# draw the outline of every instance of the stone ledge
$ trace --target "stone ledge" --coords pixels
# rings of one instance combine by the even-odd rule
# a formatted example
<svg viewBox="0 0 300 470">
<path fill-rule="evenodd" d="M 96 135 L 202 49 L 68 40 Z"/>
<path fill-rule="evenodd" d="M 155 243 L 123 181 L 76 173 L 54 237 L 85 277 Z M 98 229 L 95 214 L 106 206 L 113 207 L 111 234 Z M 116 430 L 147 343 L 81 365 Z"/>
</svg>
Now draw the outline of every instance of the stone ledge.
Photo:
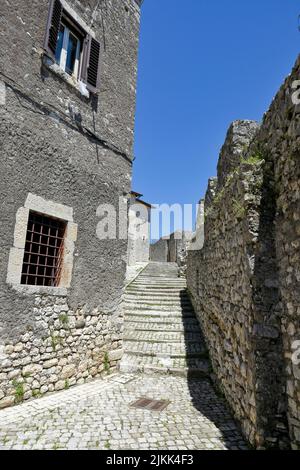
<svg viewBox="0 0 300 470">
<path fill-rule="evenodd" d="M 47 295 L 61 297 L 67 297 L 68 295 L 68 289 L 63 287 L 59 287 L 37 286 L 23 285 L 17 284 L 10 284 L 11 287 L 19 293 L 21 294 L 28 295 Z"/>
</svg>

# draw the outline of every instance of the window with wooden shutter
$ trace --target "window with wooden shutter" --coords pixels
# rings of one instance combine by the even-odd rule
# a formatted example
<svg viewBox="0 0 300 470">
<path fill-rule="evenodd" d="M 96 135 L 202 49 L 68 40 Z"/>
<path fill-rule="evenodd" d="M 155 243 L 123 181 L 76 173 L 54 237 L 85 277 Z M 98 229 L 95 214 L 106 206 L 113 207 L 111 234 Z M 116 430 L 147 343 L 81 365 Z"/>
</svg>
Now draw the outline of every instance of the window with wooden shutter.
<svg viewBox="0 0 300 470">
<path fill-rule="evenodd" d="M 61 0 L 50 0 L 49 14 L 44 47 L 48 54 L 60 67 L 65 72 L 77 80 L 81 80 L 90 92 L 95 93 L 99 90 L 100 80 L 100 54 L 101 50 L 100 43 L 85 30 L 83 26 L 78 24 L 69 11 L 62 6 Z"/>
<path fill-rule="evenodd" d="M 46 51 L 54 58 L 56 50 L 57 44 L 60 28 L 63 9 L 60 0 L 51 0 L 49 11 L 48 22 L 46 31 L 45 42 L 44 46 Z"/>
<path fill-rule="evenodd" d="M 99 90 L 100 80 L 100 51 L 101 53 L 100 43 L 90 36 L 87 36 L 84 49 L 84 58 L 82 70 L 82 80 L 86 83 L 87 87 L 90 91 L 94 93 Z"/>
</svg>

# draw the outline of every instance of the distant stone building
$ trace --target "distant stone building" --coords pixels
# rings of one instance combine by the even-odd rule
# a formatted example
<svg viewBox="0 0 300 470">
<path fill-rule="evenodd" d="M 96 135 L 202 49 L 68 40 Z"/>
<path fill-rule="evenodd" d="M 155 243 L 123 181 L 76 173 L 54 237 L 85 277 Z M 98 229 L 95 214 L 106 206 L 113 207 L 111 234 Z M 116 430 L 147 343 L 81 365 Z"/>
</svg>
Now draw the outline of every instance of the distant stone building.
<svg viewBox="0 0 300 470">
<path fill-rule="evenodd" d="M 144 263 L 150 261 L 150 239 L 151 205 L 141 200 L 142 194 L 134 192 L 131 192 L 131 196 L 129 206 L 129 219 L 128 242 L 128 265 L 133 266 L 139 263 Z"/>
<path fill-rule="evenodd" d="M 151 261 L 158 262 L 168 262 L 177 263 L 179 267 L 179 274 L 184 275 L 186 270 L 187 254 L 187 250 L 188 250 L 193 238 L 193 233 L 188 231 L 180 232 L 182 231 L 177 231 L 168 236 L 163 237 L 159 240 L 150 246 L 150 257 Z"/>
<path fill-rule="evenodd" d="M 169 254 L 168 237 L 164 237 L 150 245 L 150 260 L 156 262 L 168 262 Z"/>
<path fill-rule="evenodd" d="M 96 234 L 100 204 L 110 204 L 117 208 L 120 199 L 131 191 L 138 44 L 141 0 L 88 1 L 78 0 L 17 0 L 13 2 L 1 2 L 0 9 L 0 150 L 1 196 L 0 221 L 1 256 L 0 261 L 0 409 L 26 399 L 81 383 L 115 367 L 122 354 L 122 336 L 123 320 L 119 308 L 125 277 L 128 240 L 99 239 Z"/>
</svg>

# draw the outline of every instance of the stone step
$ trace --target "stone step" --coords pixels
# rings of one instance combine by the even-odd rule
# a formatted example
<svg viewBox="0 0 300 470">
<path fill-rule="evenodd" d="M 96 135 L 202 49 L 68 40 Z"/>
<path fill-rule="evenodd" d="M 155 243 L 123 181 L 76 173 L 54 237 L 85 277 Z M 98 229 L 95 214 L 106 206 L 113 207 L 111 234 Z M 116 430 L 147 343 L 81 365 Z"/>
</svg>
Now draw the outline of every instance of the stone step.
<svg viewBox="0 0 300 470">
<path fill-rule="evenodd" d="M 156 305 L 158 304 L 176 306 L 186 305 L 190 306 L 191 304 L 190 300 L 188 298 L 182 299 L 180 297 L 172 299 L 168 298 L 146 297 L 148 298 L 136 296 L 129 298 L 126 296 L 124 299 L 125 303 L 129 305 L 134 304 Z"/>
<path fill-rule="evenodd" d="M 125 321 L 131 321 L 137 319 L 145 321 L 149 321 L 152 317 L 156 322 L 159 319 L 165 320 L 168 319 L 172 322 L 182 319 L 183 321 L 186 319 L 190 319 L 194 318 L 193 313 L 184 313 L 184 314 L 179 312 L 177 313 L 157 311 L 129 311 L 124 311 L 125 317 Z"/>
<path fill-rule="evenodd" d="M 207 358 L 207 350 L 205 346 L 202 342 L 177 343 L 166 343 L 162 342 L 158 343 L 148 342 L 144 342 L 124 341 L 124 350 L 128 353 L 133 355 L 144 356 L 168 357 L 173 358 Z"/>
<path fill-rule="evenodd" d="M 139 303 L 124 303 L 124 312 L 138 312 L 142 311 L 146 313 L 151 312 L 155 312 L 176 313 L 181 312 L 194 314 L 192 307 L 190 305 L 186 306 L 181 306 L 180 304 L 174 305 L 155 304 L 155 303 L 151 304 Z"/>
<path fill-rule="evenodd" d="M 155 319 L 150 319 L 146 321 L 139 321 L 135 319 L 132 321 L 125 320 L 125 330 L 128 331 L 154 332 L 158 331 L 173 332 L 185 333 L 196 332 L 200 332 L 199 326 L 197 322 L 188 321 L 184 322 L 180 321 L 179 322 L 173 321 L 155 321 Z"/>
<path fill-rule="evenodd" d="M 149 283 L 154 284 L 170 284 L 179 285 L 183 284 L 186 285 L 186 280 L 182 278 L 168 278 L 164 276 L 165 277 L 150 277 L 141 275 L 134 279 L 134 284 L 145 284 Z"/>
<path fill-rule="evenodd" d="M 178 268 L 175 264 L 165 263 L 149 263 L 145 269 L 126 289 L 123 306 L 125 323 L 124 334 L 124 353 L 120 366 L 121 372 L 156 374 L 173 374 L 187 377 L 191 376 L 204 377 L 210 375 L 210 364 L 207 358 L 207 348 L 186 289 L 186 282 L 184 278 L 178 278 Z"/>
<path fill-rule="evenodd" d="M 129 328 L 125 327 L 124 334 L 124 340 L 127 341 L 140 342 L 173 343 L 179 343 L 196 342 L 200 343 L 203 342 L 203 335 L 199 332 L 186 332 L 181 330 L 177 332 L 145 330 L 127 329 Z"/>
<path fill-rule="evenodd" d="M 165 278 L 157 279 L 152 278 L 152 279 L 143 278 L 137 279 L 131 284 L 136 285 L 141 285 L 145 286 L 149 285 L 160 286 L 186 286 L 186 281 L 180 279 L 176 280 L 166 280 Z"/>
<path fill-rule="evenodd" d="M 190 311 L 194 312 L 192 305 L 190 302 L 181 303 L 180 301 L 175 302 L 169 301 L 171 302 L 159 302 L 155 300 L 146 302 L 141 299 L 138 301 L 126 301 L 122 304 L 125 309 L 138 310 L 144 310 L 148 311 L 149 310 L 168 311 L 172 312 L 173 310 L 178 311 Z"/>
<path fill-rule="evenodd" d="M 140 299 L 151 300 L 155 298 L 155 299 L 168 300 L 175 300 L 177 301 L 182 300 L 186 300 L 190 301 L 188 294 L 185 292 L 165 292 L 167 293 L 154 292 L 153 294 L 146 292 L 143 291 L 139 292 L 134 291 L 130 292 L 127 291 L 127 293 L 123 295 L 123 300 Z"/>
<path fill-rule="evenodd" d="M 120 366 L 120 371 L 123 373 L 165 374 L 177 375 L 187 377 L 208 377 L 211 372 L 210 364 L 208 360 L 195 358 L 190 359 L 182 358 L 176 358 L 145 356 L 138 357 L 129 353 L 125 353 Z"/>
<path fill-rule="evenodd" d="M 159 289 L 142 289 L 138 290 L 134 288 L 127 288 L 126 292 L 127 293 L 123 295 L 139 295 L 160 297 L 175 296 L 179 297 L 182 296 L 186 296 L 187 292 L 185 290 L 171 289 L 167 289 L 163 290 Z"/>
<path fill-rule="evenodd" d="M 179 292 L 187 289 L 188 288 L 184 285 L 166 284 L 165 285 L 149 283 L 145 284 L 141 284 L 133 283 L 127 288 L 130 290 L 134 290 L 138 291 L 145 290 L 147 293 L 149 289 L 150 290 L 154 292 L 160 291 L 165 292 Z"/>
<path fill-rule="evenodd" d="M 147 265 L 147 266 L 143 273 L 147 275 L 164 276 L 177 277 L 179 271 L 178 267 L 176 263 L 168 263 L 152 262 Z"/>
<path fill-rule="evenodd" d="M 181 299 L 180 297 L 172 299 L 166 298 L 157 298 L 153 296 L 154 297 L 142 297 L 136 296 L 138 297 L 127 298 L 123 298 L 123 305 L 131 306 L 135 304 L 140 305 L 148 305 L 152 306 L 153 305 L 174 306 L 178 307 L 183 306 L 191 307 L 193 305 L 192 304 L 189 299 Z"/>
<path fill-rule="evenodd" d="M 138 323 L 142 324 L 147 323 L 153 324 L 154 323 L 161 325 L 161 329 L 166 325 L 172 324 L 176 325 L 180 325 L 183 327 L 190 325 L 194 325 L 200 328 L 198 323 L 196 319 L 192 315 L 187 317 L 182 317 L 182 315 L 173 316 L 169 315 L 152 315 L 146 314 L 129 314 L 125 315 L 125 324 Z"/>
<path fill-rule="evenodd" d="M 173 290 L 177 292 L 182 290 L 186 290 L 186 286 L 182 286 L 166 284 L 162 286 L 163 285 L 155 284 L 144 284 L 146 285 L 137 284 L 134 282 L 125 289 L 130 291 L 132 290 L 143 291 L 144 289 L 148 290 L 151 289 L 155 291 L 159 290 L 166 291 L 168 292 Z"/>
<path fill-rule="evenodd" d="M 136 279 L 136 281 L 142 280 L 144 279 L 156 281 L 160 281 L 162 280 L 166 282 L 168 281 L 172 282 L 175 281 L 179 281 L 186 282 L 186 280 L 177 276 L 176 277 L 172 276 L 168 276 L 167 274 L 160 276 L 149 275 L 146 271 L 143 271 Z"/>
<path fill-rule="evenodd" d="M 176 303 L 168 303 L 160 302 L 146 303 L 141 301 L 139 302 L 127 302 L 123 304 L 123 309 L 136 312 L 141 310 L 146 312 L 151 311 L 158 311 L 174 313 L 181 312 L 181 311 L 186 312 L 190 312 L 194 313 L 191 304 L 181 304 L 180 302 Z"/>
<path fill-rule="evenodd" d="M 141 284 L 145 284 L 149 283 L 154 284 L 176 284 L 180 285 L 182 284 L 186 284 L 186 280 L 182 278 L 176 278 L 156 277 L 149 277 L 141 275 L 134 280 L 135 285 L 136 284 L 141 283 Z"/>
</svg>

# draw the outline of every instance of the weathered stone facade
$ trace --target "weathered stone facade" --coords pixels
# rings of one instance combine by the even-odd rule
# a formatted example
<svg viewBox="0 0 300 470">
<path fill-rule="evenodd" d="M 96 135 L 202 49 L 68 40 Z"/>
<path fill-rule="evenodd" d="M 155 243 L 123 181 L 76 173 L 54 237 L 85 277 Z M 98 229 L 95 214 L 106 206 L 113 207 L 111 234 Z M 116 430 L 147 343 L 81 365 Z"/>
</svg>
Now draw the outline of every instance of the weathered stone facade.
<svg viewBox="0 0 300 470">
<path fill-rule="evenodd" d="M 0 3 L 0 42 L 2 51 L 0 59 L 1 108 L 0 125 L 1 221 L 0 228 L 1 248 L 0 271 L 0 408 L 49 392 L 91 379 L 105 371 L 115 368 L 122 354 L 122 340 L 123 318 L 120 306 L 125 277 L 127 253 L 127 240 L 98 239 L 96 231 L 100 216 L 97 210 L 100 204 L 113 204 L 117 210 L 120 196 L 127 196 L 131 189 L 131 180 L 138 42 L 140 15 L 140 2 L 133 0 L 109 0 L 102 2 L 97 0 L 63 1 L 92 32 L 100 43 L 101 53 L 100 91 L 89 96 L 50 63 L 44 54 L 43 45 L 49 5 L 49 0 L 20 1 Z M 55 287 L 21 286 L 12 281 L 17 271 L 11 249 L 23 249 L 15 244 L 19 239 L 15 229 L 18 211 L 26 206 L 29 194 L 42 199 L 50 206 L 62 205 L 68 208 L 77 233 L 69 265 L 70 285 Z"/>
<path fill-rule="evenodd" d="M 224 393 L 250 442 L 257 447 L 287 447 L 291 443 L 293 449 L 300 449 L 300 383 L 299 350 L 300 328 L 299 318 L 300 268 L 299 233 L 300 206 L 299 107 L 295 101 L 295 82 L 300 77 L 300 58 L 275 98 L 261 125 L 250 122 L 237 121 L 230 129 L 220 157 L 217 182 L 210 186 L 206 199 L 205 216 L 205 242 L 202 250 L 189 252 L 188 259 L 187 280 L 189 289 L 208 344 L 217 382 Z"/>
</svg>

